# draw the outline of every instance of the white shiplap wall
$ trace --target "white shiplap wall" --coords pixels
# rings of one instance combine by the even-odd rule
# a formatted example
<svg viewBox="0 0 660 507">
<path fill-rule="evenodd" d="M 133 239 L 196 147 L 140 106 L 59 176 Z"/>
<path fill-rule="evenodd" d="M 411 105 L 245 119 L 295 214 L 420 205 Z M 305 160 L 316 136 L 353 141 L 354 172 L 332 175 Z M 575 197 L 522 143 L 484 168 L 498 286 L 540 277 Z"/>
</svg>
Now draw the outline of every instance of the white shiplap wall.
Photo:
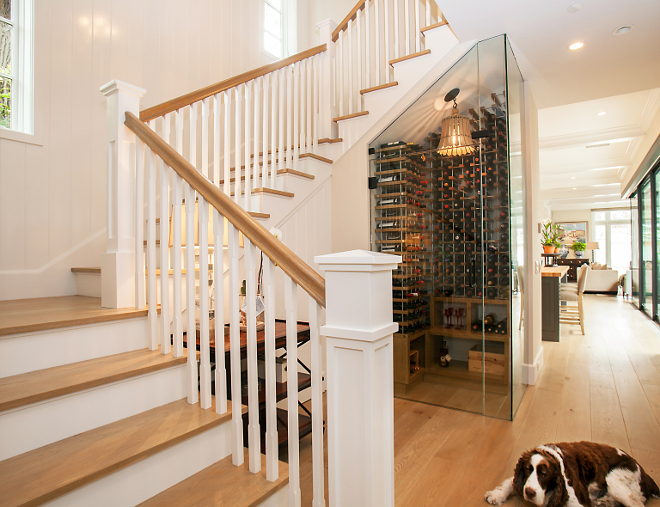
<svg viewBox="0 0 660 507">
<path fill-rule="evenodd" d="M 69 270 L 73 266 L 100 266 L 100 254 L 105 248 L 106 192 L 105 100 L 98 88 L 112 79 L 119 79 L 147 89 L 141 107 L 147 107 L 267 63 L 271 60 L 259 49 L 262 0 L 36 0 L 35 38 L 36 123 L 42 126 L 41 145 L 27 144 L 0 137 L 0 300 L 75 293 L 75 281 Z"/>
</svg>

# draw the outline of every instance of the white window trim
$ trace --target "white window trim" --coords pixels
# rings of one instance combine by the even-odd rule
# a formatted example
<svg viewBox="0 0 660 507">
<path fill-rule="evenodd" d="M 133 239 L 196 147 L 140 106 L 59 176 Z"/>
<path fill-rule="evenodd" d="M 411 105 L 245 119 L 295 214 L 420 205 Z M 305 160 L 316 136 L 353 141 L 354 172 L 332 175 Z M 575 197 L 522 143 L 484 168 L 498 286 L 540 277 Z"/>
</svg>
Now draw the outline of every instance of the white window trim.
<svg viewBox="0 0 660 507">
<path fill-rule="evenodd" d="M 606 265 L 612 269 L 612 250 L 611 252 L 612 244 L 610 234 L 610 225 L 631 225 L 631 235 L 632 233 L 632 228 L 631 219 L 610 219 L 609 211 L 629 211 L 629 208 L 621 207 L 623 208 L 607 209 L 596 209 L 592 210 L 592 221 L 593 225 L 591 228 L 591 241 L 597 241 L 596 236 L 596 228 L 599 224 L 605 226 L 605 249 L 600 244 L 598 249 L 604 249 L 605 251 Z M 605 212 L 607 217 L 603 220 L 596 220 L 595 214 L 599 212 Z"/>
<path fill-rule="evenodd" d="M 16 13 L 13 20 L 12 61 L 12 129 L 0 128 L 0 138 L 33 144 L 42 144 L 41 128 L 35 128 L 35 90 L 34 67 L 34 0 L 12 0 L 12 13 Z"/>
<path fill-rule="evenodd" d="M 266 31 L 264 26 L 265 18 L 265 5 L 268 0 L 264 0 L 259 4 L 261 5 L 260 40 L 261 53 L 270 58 L 277 59 L 282 59 L 297 53 L 297 0 L 282 0 L 281 19 L 282 56 L 279 57 L 266 50 L 265 45 L 264 35 Z"/>
</svg>

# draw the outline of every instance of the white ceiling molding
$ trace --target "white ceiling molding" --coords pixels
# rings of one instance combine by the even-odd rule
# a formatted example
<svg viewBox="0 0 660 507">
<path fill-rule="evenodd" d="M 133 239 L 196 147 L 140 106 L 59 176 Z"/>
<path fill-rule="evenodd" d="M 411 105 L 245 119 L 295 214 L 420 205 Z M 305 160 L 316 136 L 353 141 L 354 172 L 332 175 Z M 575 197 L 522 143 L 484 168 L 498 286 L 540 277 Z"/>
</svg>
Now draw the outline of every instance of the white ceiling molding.
<svg viewBox="0 0 660 507">
<path fill-rule="evenodd" d="M 541 150 L 552 149 L 562 149 L 573 146 L 588 146 L 594 144 L 615 143 L 633 140 L 644 137 L 647 132 L 638 125 L 630 125 L 626 126 L 583 132 L 543 138 L 539 139 L 539 146 Z"/>
</svg>

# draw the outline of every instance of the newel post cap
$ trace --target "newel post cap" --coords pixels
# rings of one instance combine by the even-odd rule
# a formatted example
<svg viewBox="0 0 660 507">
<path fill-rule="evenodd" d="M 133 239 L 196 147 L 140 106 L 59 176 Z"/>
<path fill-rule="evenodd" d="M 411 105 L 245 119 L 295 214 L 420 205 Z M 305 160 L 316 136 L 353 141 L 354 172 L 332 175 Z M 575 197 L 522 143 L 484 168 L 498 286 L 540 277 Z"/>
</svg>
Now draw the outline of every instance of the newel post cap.
<svg viewBox="0 0 660 507">
<path fill-rule="evenodd" d="M 136 86 L 119 80 L 113 80 L 100 87 L 100 91 L 106 96 L 118 91 L 121 91 L 139 98 L 143 97 L 146 93 L 146 90 L 142 88 Z"/>
<path fill-rule="evenodd" d="M 316 29 L 320 30 L 325 27 L 329 27 L 330 33 L 331 33 L 336 29 L 338 25 L 333 19 L 329 18 L 326 19 L 321 21 L 316 24 Z"/>
<path fill-rule="evenodd" d="M 391 271 L 397 268 L 398 263 L 402 262 L 401 256 L 361 250 L 352 250 L 345 252 L 315 256 L 314 261 L 325 271 L 363 271 L 367 272 L 386 271 Z"/>
</svg>

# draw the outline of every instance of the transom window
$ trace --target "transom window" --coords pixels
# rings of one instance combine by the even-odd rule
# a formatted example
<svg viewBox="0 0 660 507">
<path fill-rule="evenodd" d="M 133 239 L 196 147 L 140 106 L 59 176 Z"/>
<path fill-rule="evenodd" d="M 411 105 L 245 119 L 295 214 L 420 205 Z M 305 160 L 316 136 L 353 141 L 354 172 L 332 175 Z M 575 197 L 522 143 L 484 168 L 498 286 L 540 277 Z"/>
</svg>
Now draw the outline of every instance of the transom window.
<svg viewBox="0 0 660 507">
<path fill-rule="evenodd" d="M 284 53 L 283 34 L 283 0 L 264 0 L 264 30 L 263 34 L 264 42 L 264 50 L 278 58 L 282 58 Z"/>
</svg>

